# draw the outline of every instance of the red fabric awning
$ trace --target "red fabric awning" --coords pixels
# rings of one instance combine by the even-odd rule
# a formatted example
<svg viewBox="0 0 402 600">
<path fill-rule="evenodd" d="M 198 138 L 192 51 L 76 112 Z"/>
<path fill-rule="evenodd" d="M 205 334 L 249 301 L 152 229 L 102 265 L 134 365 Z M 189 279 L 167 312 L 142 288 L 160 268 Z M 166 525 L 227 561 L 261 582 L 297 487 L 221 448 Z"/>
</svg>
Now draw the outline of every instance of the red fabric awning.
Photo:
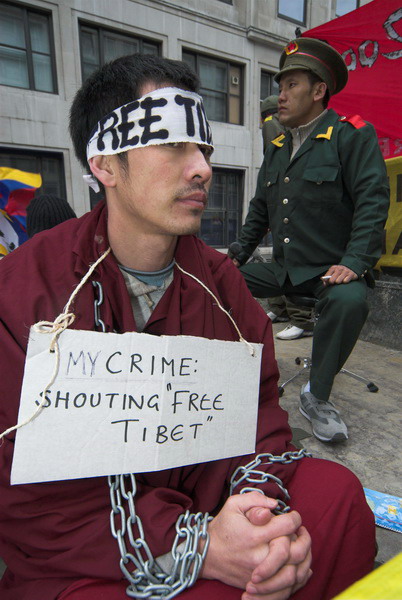
<svg viewBox="0 0 402 600">
<path fill-rule="evenodd" d="M 330 106 L 341 115 L 349 116 L 357 114 L 375 126 L 384 158 L 391 158 L 402 154 L 402 0 L 373 0 L 367 4 L 343 16 L 303 33 L 303 37 L 311 37 L 327 41 L 344 56 L 349 72 L 349 80 L 345 89 L 331 99 Z"/>
</svg>

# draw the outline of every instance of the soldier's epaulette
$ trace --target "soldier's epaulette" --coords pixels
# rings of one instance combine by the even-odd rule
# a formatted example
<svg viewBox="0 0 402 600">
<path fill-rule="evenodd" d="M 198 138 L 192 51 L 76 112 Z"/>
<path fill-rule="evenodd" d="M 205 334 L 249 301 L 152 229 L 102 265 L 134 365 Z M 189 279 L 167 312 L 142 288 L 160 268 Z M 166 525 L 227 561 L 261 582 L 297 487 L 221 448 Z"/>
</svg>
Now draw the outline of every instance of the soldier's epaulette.
<svg viewBox="0 0 402 600">
<path fill-rule="evenodd" d="M 367 123 L 359 116 L 361 115 L 353 115 L 348 117 L 344 116 L 343 116 L 339 118 L 339 121 L 351 123 L 350 124 L 357 129 L 361 128 L 367 125 Z"/>
<path fill-rule="evenodd" d="M 284 134 L 280 134 L 279 136 L 272 140 L 271 139 L 271 143 L 278 147 L 283 147 L 284 143 L 283 140 L 285 139 L 285 135 Z"/>
</svg>

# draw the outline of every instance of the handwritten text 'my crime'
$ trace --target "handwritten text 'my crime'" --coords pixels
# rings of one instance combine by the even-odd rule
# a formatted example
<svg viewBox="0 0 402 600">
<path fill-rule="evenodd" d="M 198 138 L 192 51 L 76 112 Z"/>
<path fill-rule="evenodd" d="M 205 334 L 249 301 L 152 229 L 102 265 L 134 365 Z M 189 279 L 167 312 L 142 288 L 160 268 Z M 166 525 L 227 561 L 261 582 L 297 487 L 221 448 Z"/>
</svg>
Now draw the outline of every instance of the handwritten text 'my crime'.
<svg viewBox="0 0 402 600">
<path fill-rule="evenodd" d="M 88 352 L 81 351 L 74 353 L 70 351 L 66 366 L 66 376 L 76 378 L 114 375 L 139 374 L 146 376 L 154 376 L 167 375 L 171 377 L 183 377 L 194 375 L 197 371 L 197 360 L 190 357 L 181 357 L 169 358 L 162 356 L 150 355 L 152 356 L 143 356 L 139 353 L 125 354 L 119 350 L 105 356 L 101 351 L 94 353 Z"/>
</svg>

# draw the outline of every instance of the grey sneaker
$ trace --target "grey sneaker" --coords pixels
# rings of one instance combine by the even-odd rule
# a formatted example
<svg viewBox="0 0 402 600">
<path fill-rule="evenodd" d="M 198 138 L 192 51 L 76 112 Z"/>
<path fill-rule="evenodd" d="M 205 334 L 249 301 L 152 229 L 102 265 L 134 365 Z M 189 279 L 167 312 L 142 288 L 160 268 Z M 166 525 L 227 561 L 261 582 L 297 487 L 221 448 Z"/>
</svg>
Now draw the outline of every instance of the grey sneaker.
<svg viewBox="0 0 402 600">
<path fill-rule="evenodd" d="M 348 439 L 347 427 L 340 417 L 339 412 L 335 407 L 332 402 L 319 400 L 310 392 L 304 392 L 305 386 L 301 387 L 299 412 L 311 422 L 313 434 L 321 441 L 328 442 L 339 442 Z"/>
</svg>

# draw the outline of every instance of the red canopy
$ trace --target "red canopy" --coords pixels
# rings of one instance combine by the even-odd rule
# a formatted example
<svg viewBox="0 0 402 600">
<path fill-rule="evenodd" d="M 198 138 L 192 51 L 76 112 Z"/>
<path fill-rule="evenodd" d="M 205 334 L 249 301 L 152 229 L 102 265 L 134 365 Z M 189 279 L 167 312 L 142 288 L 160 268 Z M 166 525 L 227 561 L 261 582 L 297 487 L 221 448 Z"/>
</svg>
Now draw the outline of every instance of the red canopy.
<svg viewBox="0 0 402 600">
<path fill-rule="evenodd" d="M 367 4 L 343 16 L 303 33 L 303 37 L 312 37 L 326 41 L 343 55 L 349 70 L 349 80 L 345 89 L 331 99 L 330 106 L 339 114 L 349 116 L 357 113 L 365 120 L 370 122 L 375 126 L 384 158 L 402 155 L 402 7 L 401 0 L 373 0 Z"/>
</svg>

